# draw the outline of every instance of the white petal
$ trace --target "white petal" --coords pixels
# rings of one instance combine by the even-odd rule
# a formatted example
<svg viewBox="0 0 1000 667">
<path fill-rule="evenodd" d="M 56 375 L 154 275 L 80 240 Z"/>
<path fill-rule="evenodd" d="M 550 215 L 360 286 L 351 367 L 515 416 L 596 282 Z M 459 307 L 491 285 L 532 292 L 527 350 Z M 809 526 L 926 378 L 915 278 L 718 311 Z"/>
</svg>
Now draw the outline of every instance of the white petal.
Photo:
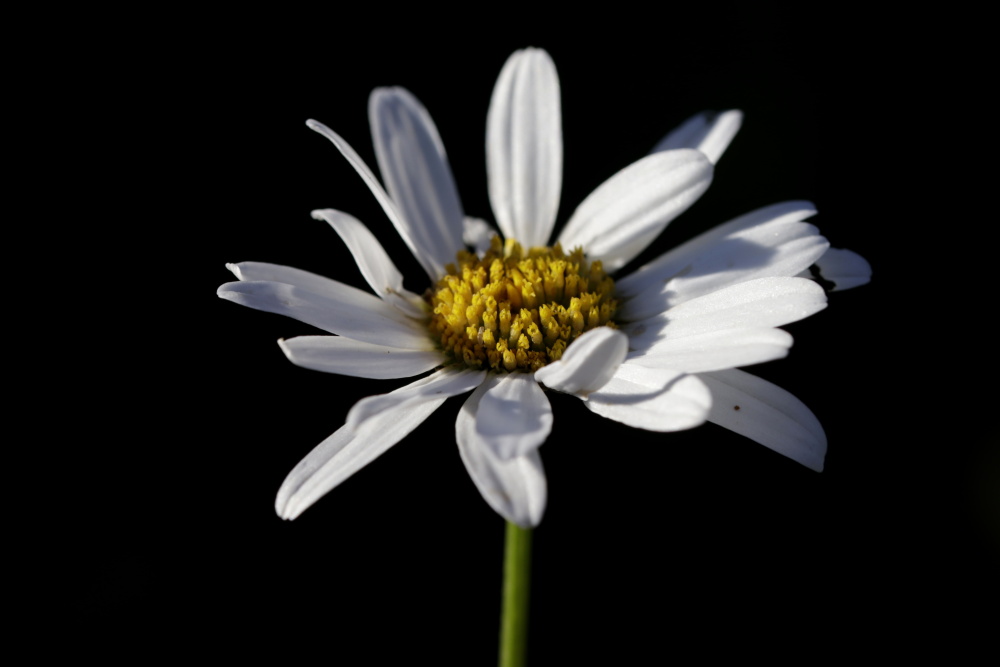
<svg viewBox="0 0 1000 667">
<path fill-rule="evenodd" d="M 347 425 L 359 430 L 368 422 L 379 417 L 385 411 L 391 408 L 422 404 L 430 400 L 462 394 L 472 390 L 479 386 L 486 376 L 486 371 L 446 368 L 402 388 L 386 394 L 371 396 L 361 400 L 352 407 L 347 416 Z"/>
<path fill-rule="evenodd" d="M 363 291 L 335 280 L 296 268 L 260 262 L 243 262 L 236 264 L 230 263 L 225 266 L 242 282 L 265 282 L 282 283 L 331 300 L 335 300 L 347 298 L 362 305 L 370 304 L 378 312 L 412 329 L 423 331 L 427 315 L 424 311 L 416 320 L 401 310 L 394 307 L 385 308 L 384 303 L 380 306 L 377 299 L 373 299 L 371 295 Z"/>
<path fill-rule="evenodd" d="M 516 52 L 508 59 L 499 76 L 493 92 L 487 118 L 487 170 L 490 201 L 500 228 L 506 238 L 515 238 L 525 247 L 546 245 L 554 224 L 560 198 L 563 154 L 559 81 L 555 66 L 548 54 L 542 49 L 525 49 Z"/>
<path fill-rule="evenodd" d="M 659 341 L 731 329 L 776 327 L 802 319 L 826 307 L 826 296 L 822 288 L 811 280 L 783 277 L 759 279 L 743 282 L 686 302 L 660 315 L 622 327 L 629 337 L 630 347 L 636 351 L 647 351 Z"/>
<path fill-rule="evenodd" d="M 431 350 L 436 348 L 426 328 L 418 321 L 404 316 L 398 309 L 363 291 L 331 280 L 321 295 L 291 284 L 263 281 L 225 283 L 218 290 L 218 296 L 255 309 L 288 316 L 326 331 L 369 343 L 414 350 Z"/>
<path fill-rule="evenodd" d="M 622 303 L 617 314 L 619 321 L 632 321 L 650 317 L 690 300 L 738 283 L 759 278 L 796 276 L 815 262 L 829 247 L 827 240 L 819 234 L 815 227 L 806 223 L 785 223 L 759 226 L 730 235 L 714 244 L 692 259 L 679 274 L 663 283 L 653 283 L 644 291 Z"/>
<path fill-rule="evenodd" d="M 366 226 L 351 215 L 333 209 L 313 210 L 311 214 L 314 219 L 325 220 L 341 237 L 349 249 L 365 279 L 379 297 L 398 308 L 411 317 L 418 318 L 427 316 L 426 308 L 419 296 L 403 288 L 403 277 L 379 242 Z"/>
<path fill-rule="evenodd" d="M 615 271 L 637 255 L 676 217 L 694 203 L 710 184 L 713 170 L 712 165 L 704 155 L 696 151 L 682 149 L 657 153 L 646 157 L 620 171 L 602 184 L 580 204 L 559 236 L 562 247 L 569 249 L 582 245 L 589 257 L 601 259 L 606 271 Z"/>
<path fill-rule="evenodd" d="M 691 117 L 661 140 L 653 149 L 651 153 L 682 148 L 688 148 L 698 150 L 706 155 L 713 164 L 717 162 L 740 128 L 743 118 L 743 113 L 737 109 L 721 112 L 706 111 Z"/>
<path fill-rule="evenodd" d="M 428 274 L 432 281 L 436 281 L 442 274 L 441 268 L 434 259 L 437 253 L 427 254 L 420 243 L 420 238 L 400 212 L 391 198 L 378 181 L 374 174 L 350 145 L 331 129 L 315 120 L 307 120 L 307 126 L 330 140 L 362 178 L 415 257 Z"/>
<path fill-rule="evenodd" d="M 816 263 L 821 278 L 834 283 L 834 287 L 831 291 L 844 290 L 869 283 L 871 278 L 871 266 L 862 256 L 850 250 L 831 248 L 816 261 Z M 808 271 L 804 276 L 809 277 Z"/>
<path fill-rule="evenodd" d="M 695 427 L 704 422 L 712 401 L 709 391 L 696 376 L 663 369 L 649 369 L 626 362 L 621 365 L 615 376 L 599 391 L 591 394 L 584 404 L 597 414 L 634 427 L 657 432 L 669 432 Z"/>
<path fill-rule="evenodd" d="M 322 296 L 335 297 L 346 285 L 338 281 L 293 267 L 260 262 L 242 262 L 236 264 L 230 263 L 225 266 L 241 281 L 250 282 L 274 282 L 288 284 Z M 397 313 L 396 318 L 403 320 L 408 319 L 401 313 Z M 349 290 L 360 291 L 350 286 Z"/>
<path fill-rule="evenodd" d="M 643 292 L 656 283 L 662 284 L 681 273 L 699 257 L 708 252 L 725 239 L 738 239 L 750 233 L 757 243 L 762 243 L 769 231 L 783 225 L 801 221 L 815 214 L 817 209 L 808 201 L 789 201 L 761 208 L 728 221 L 671 250 L 627 276 L 616 280 L 616 293 L 623 298 L 633 297 Z"/>
<path fill-rule="evenodd" d="M 319 371 L 366 378 L 383 379 L 409 377 L 423 373 L 443 364 L 446 360 L 438 350 L 411 350 L 370 344 L 341 336 L 302 336 L 277 342 L 290 361 L 298 366 Z"/>
<path fill-rule="evenodd" d="M 644 352 L 629 355 L 629 363 L 646 367 L 671 369 L 691 373 L 719 370 L 761 363 L 785 357 L 793 341 L 792 336 L 783 330 L 771 328 L 738 328 L 713 331 L 679 338 L 666 337 L 658 341 Z"/>
<path fill-rule="evenodd" d="M 310 452 L 289 474 L 278 493 L 275 506 L 279 516 L 286 519 L 294 519 L 317 500 L 407 435 L 448 399 L 448 394 L 423 395 L 424 400 L 418 401 L 412 400 L 413 386 L 424 386 L 455 372 L 440 371 L 436 374 L 393 392 L 399 400 L 384 405 L 382 410 L 356 429 L 349 424 L 342 427 Z"/>
<path fill-rule="evenodd" d="M 356 435 L 349 427 L 343 426 L 319 444 L 292 469 L 279 489 L 275 503 L 275 510 L 279 517 L 286 519 L 294 519 L 323 495 L 347 477 L 340 474 L 347 468 L 346 463 L 357 456 L 358 451 L 365 444 L 377 449 L 374 455 L 363 461 L 362 467 L 404 437 L 407 433 L 396 433 L 397 437 L 380 440 L 356 441 Z M 350 466 L 350 475 L 362 466 Z M 425 413 L 413 427 L 417 425 L 427 417 Z M 326 479 L 333 479 L 333 484 L 325 484 Z"/>
<path fill-rule="evenodd" d="M 822 471 L 827 447 L 826 436 L 817 418 L 801 401 L 785 390 L 758 377 L 734 369 L 699 375 L 712 392 L 713 403 L 708 420 L 751 439 L 816 471 Z"/>
<path fill-rule="evenodd" d="M 553 389 L 564 392 L 576 394 L 582 397 L 599 389 L 611 379 L 618 367 L 625 358 L 628 350 L 628 337 L 621 332 L 607 327 L 599 327 L 583 334 L 568 346 L 562 358 L 536 371 L 534 375 L 535 379 Z"/>
<path fill-rule="evenodd" d="M 425 108 L 405 89 L 396 87 L 375 89 L 369 98 L 369 116 L 378 163 L 386 187 L 407 225 L 407 234 L 422 257 L 433 266 L 435 273 L 430 275 L 435 279 L 444 274 L 444 265 L 454 261 L 456 252 L 463 248 L 462 241 L 463 212 L 453 178 L 436 128 Z"/>
<path fill-rule="evenodd" d="M 463 235 L 463 240 L 465 244 L 473 248 L 477 254 L 481 254 L 490 248 L 491 240 L 494 235 L 498 235 L 498 231 L 488 223 L 480 218 L 470 217 L 467 216 L 464 220 Z"/>
<path fill-rule="evenodd" d="M 540 446 L 550 433 L 553 421 L 551 405 L 532 375 L 518 372 L 490 376 L 476 414 L 475 429 L 477 437 L 492 449 L 493 453 L 504 461 L 524 455 Z"/>
<path fill-rule="evenodd" d="M 540 456 L 537 448 L 524 455 L 505 460 L 496 456 L 489 445 L 476 431 L 476 420 L 479 404 L 489 385 L 484 383 L 472 393 L 463 406 L 456 421 L 456 437 L 461 458 L 474 483 L 487 503 L 499 514 L 509 521 L 523 527 L 533 527 L 540 523 L 546 504 L 547 486 Z"/>
</svg>

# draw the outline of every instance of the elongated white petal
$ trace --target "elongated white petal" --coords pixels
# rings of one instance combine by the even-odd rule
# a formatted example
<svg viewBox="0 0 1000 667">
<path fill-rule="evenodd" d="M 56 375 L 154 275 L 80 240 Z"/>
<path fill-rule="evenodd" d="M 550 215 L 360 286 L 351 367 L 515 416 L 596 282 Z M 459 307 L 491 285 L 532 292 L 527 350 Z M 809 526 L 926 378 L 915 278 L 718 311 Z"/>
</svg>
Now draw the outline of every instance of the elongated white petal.
<svg viewBox="0 0 1000 667">
<path fill-rule="evenodd" d="M 628 348 L 628 337 L 621 332 L 607 327 L 599 327 L 583 334 L 568 347 L 560 360 L 551 363 L 535 372 L 534 376 L 536 380 L 555 390 L 579 395 L 583 397 L 599 389 L 609 381 L 627 354 Z"/>
<path fill-rule="evenodd" d="M 284 519 L 293 519 L 346 477 L 339 478 L 339 473 L 346 469 L 345 464 L 355 457 L 362 445 L 367 444 L 378 450 L 366 463 L 373 459 L 407 434 L 394 432 L 393 437 L 382 440 L 370 440 L 356 443 L 351 449 L 346 448 L 355 441 L 356 435 L 349 427 L 343 426 L 320 443 L 292 469 L 279 489 L 275 503 L 275 509 L 278 516 Z M 413 424 L 413 428 L 426 418 L 428 412 Z M 324 483 L 326 479 L 333 479 L 334 483 L 328 485 Z M 351 473 L 357 470 L 359 466 L 352 469 Z"/>
<path fill-rule="evenodd" d="M 411 350 L 372 344 L 340 336 L 301 336 L 278 342 L 282 350 L 291 362 L 301 367 L 319 371 L 366 378 L 383 379 L 409 377 L 428 371 L 444 363 L 445 359 L 438 350 Z"/>
<path fill-rule="evenodd" d="M 821 278 L 834 283 L 833 291 L 840 291 L 867 284 L 871 278 L 871 265 L 860 255 L 852 251 L 845 249 L 830 248 L 815 262 Z M 809 277 L 810 273 L 806 272 L 804 276 Z"/>
<path fill-rule="evenodd" d="M 822 471 L 827 447 L 826 436 L 817 418 L 801 401 L 787 391 L 760 378 L 735 369 L 699 375 L 712 392 L 713 403 L 708 420 L 751 439 L 816 471 Z"/>
<path fill-rule="evenodd" d="M 357 292 L 362 291 L 335 280 L 316 274 L 292 267 L 260 262 L 242 262 L 237 264 L 230 263 L 225 266 L 241 281 L 250 282 L 273 282 L 291 285 L 312 293 L 330 298 L 336 298 L 345 288 Z M 396 313 L 395 317 L 403 321 L 410 319 L 402 313 Z"/>
<path fill-rule="evenodd" d="M 428 254 L 424 249 L 420 237 L 402 214 L 370 169 L 348 143 L 331 129 L 317 121 L 311 119 L 306 122 L 308 127 L 330 140 L 362 178 L 379 203 L 394 226 L 415 257 L 428 274 L 432 281 L 436 281 L 442 274 L 442 269 L 435 260 L 437 253 Z"/>
<path fill-rule="evenodd" d="M 660 315 L 622 327 L 628 335 L 631 349 L 646 352 L 659 341 L 731 329 L 776 327 L 802 319 L 826 307 L 826 295 L 820 286 L 804 278 L 777 278 L 764 278 L 743 282 L 686 302 Z"/>
<path fill-rule="evenodd" d="M 467 216 L 464 220 L 463 235 L 462 237 L 465 244 L 472 247 L 476 253 L 483 253 L 490 248 L 491 240 L 494 235 L 498 235 L 498 231 L 488 223 L 480 218 L 470 217 Z"/>
<path fill-rule="evenodd" d="M 314 219 L 325 220 L 341 237 L 349 249 L 365 279 L 379 297 L 398 308 L 411 317 L 420 318 L 427 315 L 426 309 L 420 297 L 403 287 L 403 277 L 379 242 L 366 226 L 351 215 L 333 209 L 313 210 L 311 214 Z"/>
<path fill-rule="evenodd" d="M 426 261 L 434 267 L 433 280 L 441 276 L 447 263 L 454 261 L 456 252 L 462 248 L 463 213 L 459 198 L 437 129 L 426 110 L 415 97 L 402 87 L 374 89 L 369 100 L 369 116 L 378 164 L 387 189 L 407 225 L 407 234 Z"/>
<path fill-rule="evenodd" d="M 559 203 L 563 155 L 559 79 L 554 64 L 545 50 L 529 48 L 515 52 L 504 65 L 494 89 L 487 117 L 487 170 L 490 201 L 500 228 L 507 238 L 515 238 L 525 247 L 545 245 L 552 231 Z"/>
<path fill-rule="evenodd" d="M 678 338 L 665 337 L 643 352 L 637 352 L 629 355 L 629 363 L 645 367 L 669 369 L 692 373 L 718 370 L 760 363 L 785 357 L 793 341 L 792 336 L 783 330 L 771 328 L 741 328 L 712 331 Z"/>
<path fill-rule="evenodd" d="M 486 375 L 485 371 L 461 370 L 446 368 L 390 393 L 371 396 L 361 400 L 352 407 L 347 416 L 347 425 L 359 430 L 366 423 L 380 414 L 385 410 L 394 407 L 423 403 L 441 396 L 453 396 L 468 392 L 479 386 Z"/>
<path fill-rule="evenodd" d="M 729 110 L 723 112 L 705 111 L 690 118 L 662 139 L 653 149 L 651 153 L 682 148 L 688 148 L 698 150 L 706 155 L 713 164 L 717 162 L 740 128 L 744 114 L 738 110 Z"/>
<path fill-rule="evenodd" d="M 505 460 L 496 456 L 491 447 L 476 431 L 476 421 L 480 401 L 490 385 L 485 382 L 471 394 L 462 407 L 456 421 L 456 438 L 461 458 L 481 495 L 494 510 L 506 519 L 522 527 L 533 527 L 539 524 L 545 509 L 547 494 L 547 485 L 538 449 L 532 450 L 524 455 Z"/>
<path fill-rule="evenodd" d="M 261 281 L 225 283 L 218 290 L 218 296 L 255 309 L 288 316 L 329 332 L 374 344 L 414 350 L 432 350 L 436 347 L 422 323 L 405 316 L 397 309 L 372 295 L 333 280 L 322 295 L 285 283 Z"/>
<path fill-rule="evenodd" d="M 242 282 L 263 282 L 282 283 L 330 300 L 336 301 L 346 298 L 362 306 L 369 304 L 381 314 L 415 330 L 423 330 L 426 314 L 422 312 L 419 320 L 411 317 L 401 310 L 394 307 L 386 308 L 379 306 L 376 300 L 370 299 L 371 295 L 363 291 L 335 280 L 296 268 L 260 262 L 242 262 L 237 264 L 227 263 L 227 268 Z"/>
<path fill-rule="evenodd" d="M 590 257 L 600 258 L 606 271 L 615 271 L 637 255 L 676 217 L 697 200 L 710 184 L 713 170 L 711 162 L 698 151 L 682 149 L 657 153 L 646 157 L 620 171 L 602 184 L 580 204 L 559 236 L 559 240 L 564 248 L 583 246 Z"/>
<path fill-rule="evenodd" d="M 632 321 L 650 317 L 694 298 L 714 292 L 731 285 L 758 278 L 796 276 L 816 261 L 830 246 L 814 226 L 804 223 L 786 223 L 788 224 L 759 226 L 721 239 L 689 263 L 680 274 L 660 284 L 653 283 L 644 291 L 623 303 L 618 310 L 619 321 Z"/>
<path fill-rule="evenodd" d="M 294 519 L 317 500 L 407 435 L 439 407 L 452 394 L 421 391 L 421 387 L 448 385 L 456 371 L 442 370 L 435 374 L 392 392 L 396 400 L 383 403 L 381 411 L 372 415 L 356 428 L 349 423 L 342 427 L 314 449 L 292 470 L 279 490 L 275 505 L 278 515 L 286 519 Z"/>
<path fill-rule="evenodd" d="M 682 273 L 700 257 L 706 253 L 712 251 L 717 244 L 728 238 L 739 239 L 749 233 L 756 243 L 763 243 L 768 232 L 781 225 L 798 222 L 816 214 L 816 208 L 808 201 L 788 201 L 760 208 L 724 223 L 676 247 L 628 275 L 616 280 L 616 292 L 620 298 L 630 298 L 642 293 L 656 283 L 661 284 Z"/>
<path fill-rule="evenodd" d="M 696 376 L 670 370 L 644 368 L 627 362 L 620 365 L 617 373 L 600 391 L 592 393 L 584 403 L 590 410 L 602 416 L 634 427 L 657 432 L 670 432 L 694 427 L 704 423 L 713 399 L 708 390 Z"/>
<path fill-rule="evenodd" d="M 548 436 L 552 428 L 553 418 L 551 407 L 544 393 L 531 374 L 516 372 L 490 376 L 476 413 L 475 428 L 477 437 L 489 447 L 503 461 L 524 455 L 540 446 Z"/>
</svg>

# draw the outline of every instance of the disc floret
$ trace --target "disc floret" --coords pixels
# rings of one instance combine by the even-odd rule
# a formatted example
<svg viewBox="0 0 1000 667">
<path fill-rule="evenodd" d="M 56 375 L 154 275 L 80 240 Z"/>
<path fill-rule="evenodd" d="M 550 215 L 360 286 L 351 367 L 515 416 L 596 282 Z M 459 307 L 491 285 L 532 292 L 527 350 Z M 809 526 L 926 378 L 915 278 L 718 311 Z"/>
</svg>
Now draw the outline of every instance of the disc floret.
<svg viewBox="0 0 1000 667">
<path fill-rule="evenodd" d="M 446 266 L 447 272 L 428 293 L 432 314 L 429 326 L 432 336 L 439 340 L 442 350 L 458 363 L 474 368 L 487 368 L 497 371 L 533 371 L 561 358 L 567 346 L 583 333 L 600 326 L 615 327 L 614 317 L 618 302 L 613 298 L 614 281 L 605 273 L 599 260 L 588 262 L 579 246 L 567 255 L 558 243 L 551 247 L 532 247 L 526 253 L 515 239 L 504 242 L 494 235 L 490 247 L 482 257 L 464 250 L 457 253 L 457 261 Z"/>
</svg>

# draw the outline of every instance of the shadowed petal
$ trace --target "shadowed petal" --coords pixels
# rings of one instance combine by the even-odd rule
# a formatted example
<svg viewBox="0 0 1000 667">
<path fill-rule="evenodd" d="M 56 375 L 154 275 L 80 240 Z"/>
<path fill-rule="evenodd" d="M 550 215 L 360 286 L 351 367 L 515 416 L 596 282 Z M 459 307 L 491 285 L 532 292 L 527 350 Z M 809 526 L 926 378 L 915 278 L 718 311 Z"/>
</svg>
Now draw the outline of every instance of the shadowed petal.
<svg viewBox="0 0 1000 667">
<path fill-rule="evenodd" d="M 602 416 L 634 427 L 657 432 L 668 432 L 692 428 L 704 422 L 713 399 L 708 390 L 698 377 L 664 369 L 650 369 L 623 362 L 616 374 L 600 391 L 592 393 L 584 403 L 590 410 Z"/>
<path fill-rule="evenodd" d="M 740 239 L 749 234 L 754 243 L 765 244 L 769 232 L 784 225 L 801 221 L 815 214 L 817 209 L 808 201 L 789 201 L 761 208 L 723 223 L 671 250 L 626 276 L 616 280 L 616 291 L 620 298 L 631 298 L 646 291 L 654 284 L 661 285 L 678 275 L 687 273 L 687 269 L 703 255 L 717 253 L 716 246 L 728 239 Z M 819 233 L 810 225 L 801 232 Z"/>
<path fill-rule="evenodd" d="M 379 242 L 366 226 L 351 215 L 333 209 L 313 210 L 311 216 L 318 220 L 324 220 L 338 233 L 349 249 L 365 279 L 379 297 L 395 306 L 411 317 L 420 318 L 427 316 L 425 305 L 419 296 L 403 288 L 403 277 Z"/>
<path fill-rule="evenodd" d="M 476 436 L 492 449 L 493 453 L 503 461 L 524 455 L 540 446 L 550 433 L 553 421 L 552 411 L 548 399 L 531 374 L 517 372 L 490 376 L 484 394 L 480 399 L 475 422 Z"/>
<path fill-rule="evenodd" d="M 415 97 L 402 87 L 374 89 L 369 100 L 369 117 L 378 164 L 387 189 L 407 226 L 407 233 L 419 252 L 434 269 L 432 280 L 444 274 L 444 266 L 455 259 L 456 251 L 463 249 L 462 240 L 463 213 L 459 198 L 437 129 L 426 110 Z"/>
<path fill-rule="evenodd" d="M 796 276 L 815 262 L 830 246 L 814 226 L 807 223 L 795 222 L 763 225 L 738 232 L 721 239 L 689 261 L 677 275 L 667 280 L 651 284 L 636 296 L 628 299 L 620 306 L 617 315 L 621 321 L 637 320 L 653 316 L 694 298 L 708 294 L 734 284 L 758 278 Z"/>
<path fill-rule="evenodd" d="M 584 397 L 591 392 L 598 390 L 611 379 L 621 362 L 625 359 L 628 349 L 628 340 L 626 335 L 619 331 L 606 327 L 599 327 L 581 335 L 568 347 L 560 360 L 551 363 L 535 372 L 534 376 L 536 380 L 555 390 L 579 395 Z"/>
<path fill-rule="evenodd" d="M 290 361 L 298 366 L 319 371 L 366 378 L 383 379 L 409 377 L 428 371 L 444 363 L 445 359 L 438 350 L 412 350 L 376 345 L 340 336 L 302 336 L 277 342 Z"/>
<path fill-rule="evenodd" d="M 292 470 L 279 490 L 275 506 L 277 514 L 285 519 L 294 519 L 317 500 L 405 437 L 439 407 L 452 394 L 434 392 L 433 387 L 450 384 L 455 371 L 444 370 L 387 394 L 395 399 L 381 403 L 381 411 L 371 416 L 356 428 L 349 422 L 317 446 Z"/>
<path fill-rule="evenodd" d="M 525 248 L 546 245 L 554 224 L 560 199 L 563 155 L 559 80 L 554 64 L 547 53 L 540 49 L 525 49 L 516 52 L 508 59 L 499 76 L 493 92 L 487 118 L 487 170 L 490 201 L 500 228 L 507 238 L 516 238 Z"/>
<path fill-rule="evenodd" d="M 638 351 L 647 351 L 659 341 L 738 328 L 767 328 L 781 326 L 807 317 L 826 307 L 827 300 L 824 290 L 812 280 L 782 277 L 757 279 L 740 283 L 688 301 L 660 315 L 622 327 L 628 335 L 631 349 Z"/>
<path fill-rule="evenodd" d="M 496 456 L 491 447 L 476 431 L 476 421 L 480 400 L 491 385 L 483 382 L 466 400 L 456 420 L 456 438 L 461 458 L 474 483 L 487 503 L 505 519 L 525 528 L 536 526 L 540 523 L 546 504 L 547 486 L 540 456 L 537 448 L 524 455 L 505 460 Z"/>
<path fill-rule="evenodd" d="M 713 403 L 708 420 L 751 439 L 816 471 L 822 471 L 827 447 L 826 436 L 817 418 L 801 401 L 785 390 L 760 378 L 735 369 L 699 375 L 712 392 Z"/>
<path fill-rule="evenodd" d="M 830 291 L 840 291 L 867 284 L 871 278 L 871 266 L 860 254 L 844 249 L 831 248 L 815 262 L 821 278 L 834 283 L 834 288 Z M 804 272 L 804 277 L 810 277 L 810 273 Z"/>
<path fill-rule="evenodd" d="M 620 171 L 602 184 L 580 204 L 559 236 L 559 240 L 564 248 L 583 246 L 590 257 L 602 259 L 605 271 L 615 271 L 637 255 L 675 218 L 697 200 L 710 184 L 713 170 L 711 162 L 698 151 L 682 149 L 657 153 L 646 157 Z"/>
<path fill-rule="evenodd" d="M 740 128 L 744 114 L 738 110 L 729 110 L 722 112 L 705 111 L 692 117 L 665 137 L 652 149 L 651 153 L 682 148 L 695 149 L 705 154 L 713 164 L 717 162 Z"/>
</svg>

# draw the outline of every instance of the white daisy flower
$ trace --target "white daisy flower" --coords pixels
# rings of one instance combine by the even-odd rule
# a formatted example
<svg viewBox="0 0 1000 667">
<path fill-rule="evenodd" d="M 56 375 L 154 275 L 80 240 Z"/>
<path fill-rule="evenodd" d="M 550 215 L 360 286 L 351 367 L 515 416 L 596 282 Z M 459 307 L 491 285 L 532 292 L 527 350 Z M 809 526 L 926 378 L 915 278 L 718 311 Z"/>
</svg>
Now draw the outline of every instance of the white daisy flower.
<svg viewBox="0 0 1000 667">
<path fill-rule="evenodd" d="M 716 162 L 740 127 L 742 113 L 699 114 L 666 137 L 649 155 L 611 177 L 582 202 L 549 247 L 561 191 L 562 143 L 559 81 L 548 53 L 530 48 L 511 55 L 498 78 L 487 117 L 488 191 L 502 240 L 485 221 L 465 218 L 439 134 L 425 108 L 404 88 L 375 89 L 368 104 L 374 145 L 385 188 L 342 137 L 312 119 L 307 125 L 329 139 L 360 174 L 431 280 L 424 296 L 404 289 L 402 276 L 372 233 L 353 216 L 327 208 L 312 215 L 329 223 L 348 246 L 375 295 L 327 278 L 289 267 L 253 262 L 228 265 L 239 280 L 221 286 L 218 296 L 256 309 L 287 315 L 334 334 L 278 341 L 290 361 L 305 368 L 366 378 L 421 378 L 392 392 L 363 399 L 350 410 L 346 424 L 310 452 L 289 474 L 276 499 L 277 514 L 289 520 L 410 433 L 449 397 L 470 392 L 456 421 L 456 438 L 462 461 L 486 501 L 503 517 L 523 527 L 538 525 L 546 505 L 546 482 L 538 449 L 553 428 L 553 414 L 543 387 L 579 396 L 594 413 L 634 427 L 663 432 L 691 428 L 708 420 L 746 436 L 815 470 L 822 469 L 827 440 L 815 416 L 790 393 L 736 368 L 785 357 L 793 338 L 779 327 L 825 308 L 825 290 L 806 277 L 818 261 L 824 278 L 845 288 L 866 282 L 871 271 L 861 257 L 842 250 L 824 267 L 828 243 L 806 219 L 816 212 L 808 202 L 785 202 L 743 215 L 677 247 L 622 279 L 610 276 L 636 256 L 708 188 Z"/>
</svg>

